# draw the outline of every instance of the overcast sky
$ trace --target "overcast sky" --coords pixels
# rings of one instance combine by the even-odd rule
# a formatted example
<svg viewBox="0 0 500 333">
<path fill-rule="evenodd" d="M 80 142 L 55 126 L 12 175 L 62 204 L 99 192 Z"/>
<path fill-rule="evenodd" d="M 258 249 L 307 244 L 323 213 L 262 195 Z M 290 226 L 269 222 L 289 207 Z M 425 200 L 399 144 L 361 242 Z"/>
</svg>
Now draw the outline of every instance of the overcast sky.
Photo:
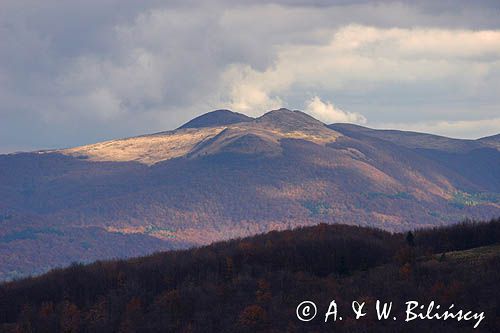
<svg viewBox="0 0 500 333">
<path fill-rule="evenodd" d="M 476 138 L 500 132 L 500 1 L 422 1 L 417 5 L 412 1 L 268 1 L 189 1 L 84 0 L 78 1 L 40 0 L 0 0 L 0 152 L 66 147 L 171 129 L 196 116 L 214 109 L 227 108 L 253 116 L 281 107 L 304 110 L 324 122 L 352 122 L 371 127 L 409 129 L 462 138 Z"/>
</svg>

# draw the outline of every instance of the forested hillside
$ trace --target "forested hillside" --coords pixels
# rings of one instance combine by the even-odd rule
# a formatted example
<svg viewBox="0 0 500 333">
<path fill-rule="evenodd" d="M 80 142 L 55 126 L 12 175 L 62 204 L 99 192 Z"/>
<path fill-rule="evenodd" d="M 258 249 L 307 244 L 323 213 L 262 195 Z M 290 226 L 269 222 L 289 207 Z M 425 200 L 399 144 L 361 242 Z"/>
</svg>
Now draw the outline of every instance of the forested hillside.
<svg viewBox="0 0 500 333">
<path fill-rule="evenodd" d="M 465 222 L 451 227 L 418 230 L 412 233 L 391 233 L 377 229 L 342 225 L 318 225 L 223 242 L 195 249 L 160 253 L 151 256 L 128 260 L 99 262 L 86 266 L 75 264 L 66 269 L 53 271 L 43 276 L 7 283 L 0 286 L 0 329 L 5 332 L 263 332 L 343 331 L 350 332 L 404 331 L 417 332 L 470 331 L 473 324 L 464 322 L 423 320 L 404 323 L 403 305 L 406 300 L 435 301 L 446 306 L 452 303 L 459 307 L 484 311 L 486 319 L 482 322 L 479 332 L 492 332 L 500 329 L 499 276 L 500 262 L 500 219 L 482 223 Z M 341 309 L 349 309 L 351 300 L 365 301 L 372 308 L 377 299 L 393 301 L 398 321 L 377 321 L 373 312 L 362 320 L 354 320 L 353 315 L 343 311 L 346 320 L 325 324 L 323 315 L 310 322 L 302 322 L 297 319 L 295 309 L 302 300 L 313 300 L 324 313 L 333 298 Z"/>
</svg>

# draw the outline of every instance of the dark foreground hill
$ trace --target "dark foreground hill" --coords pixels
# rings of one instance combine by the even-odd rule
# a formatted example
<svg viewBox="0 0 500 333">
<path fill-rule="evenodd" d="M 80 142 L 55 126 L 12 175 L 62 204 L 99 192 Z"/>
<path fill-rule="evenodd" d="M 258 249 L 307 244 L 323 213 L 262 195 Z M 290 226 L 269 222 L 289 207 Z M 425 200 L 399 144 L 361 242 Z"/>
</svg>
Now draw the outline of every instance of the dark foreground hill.
<svg viewBox="0 0 500 333">
<path fill-rule="evenodd" d="M 422 320 L 405 323 L 404 303 L 411 299 L 427 305 L 431 300 L 447 308 L 453 303 L 456 308 L 484 312 L 485 319 L 480 323 L 477 332 L 497 332 L 500 328 L 500 219 L 485 223 L 464 223 L 449 227 L 416 231 L 412 237 L 404 233 L 393 234 L 372 228 L 325 224 L 288 231 L 272 232 L 254 237 L 222 242 L 200 248 L 162 253 L 126 261 L 97 262 L 86 266 L 76 264 L 64 270 L 55 270 L 42 276 L 0 285 L 0 331 L 5 332 L 303 332 L 307 331 L 386 332 L 470 332 L 476 321 L 454 321 Z M 318 308 L 318 316 L 310 322 L 300 322 L 296 316 L 296 306 L 304 300 L 314 301 Z M 377 321 L 374 311 L 376 299 L 394 302 L 390 320 Z M 332 299 L 337 302 L 343 321 L 324 323 L 324 315 Z M 366 303 L 367 315 L 356 321 L 350 309 L 353 300 Z"/>
<path fill-rule="evenodd" d="M 215 241 L 321 223 L 339 223 L 375 227 L 392 231 L 449 224 L 464 218 L 489 219 L 500 215 L 500 153 L 497 136 L 476 140 L 460 140 L 419 133 L 374 130 L 346 124 L 326 125 L 302 112 L 282 109 L 271 111 L 256 119 L 226 110 L 221 110 L 202 115 L 177 130 L 59 150 L 0 155 L 0 281 L 36 273 L 73 262 L 146 255 L 155 251 L 209 244 Z"/>
</svg>

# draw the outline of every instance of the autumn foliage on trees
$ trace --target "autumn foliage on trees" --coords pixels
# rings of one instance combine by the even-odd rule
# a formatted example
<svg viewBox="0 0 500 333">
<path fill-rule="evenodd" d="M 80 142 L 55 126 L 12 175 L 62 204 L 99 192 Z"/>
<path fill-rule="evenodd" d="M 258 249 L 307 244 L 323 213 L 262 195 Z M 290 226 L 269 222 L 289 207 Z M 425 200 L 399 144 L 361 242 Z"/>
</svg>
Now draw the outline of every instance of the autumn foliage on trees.
<svg viewBox="0 0 500 333">
<path fill-rule="evenodd" d="M 167 252 L 129 260 L 99 262 L 89 265 L 75 264 L 65 269 L 54 270 L 42 276 L 6 283 L 0 286 L 0 332 L 280 332 L 333 331 L 361 332 L 394 331 L 458 332 L 471 330 L 466 324 L 454 322 L 417 321 L 405 324 L 401 321 L 377 321 L 372 312 L 360 321 L 349 317 L 340 323 L 324 323 L 324 314 L 331 300 L 335 299 L 340 309 L 350 309 L 351 300 L 365 301 L 372 309 L 377 299 L 392 301 L 398 318 L 403 318 L 404 302 L 408 300 L 434 301 L 486 312 L 486 320 L 480 325 L 483 331 L 498 331 L 500 307 L 498 299 L 500 280 L 500 219 L 482 223 L 469 221 L 449 227 L 413 231 L 410 242 L 407 233 L 391 233 L 371 228 L 324 224 L 287 231 L 273 232 L 248 238 L 216 243 L 212 245 L 188 250 Z M 295 315 L 296 306 L 303 300 L 313 300 L 323 314 L 311 322 L 300 322 Z"/>
</svg>

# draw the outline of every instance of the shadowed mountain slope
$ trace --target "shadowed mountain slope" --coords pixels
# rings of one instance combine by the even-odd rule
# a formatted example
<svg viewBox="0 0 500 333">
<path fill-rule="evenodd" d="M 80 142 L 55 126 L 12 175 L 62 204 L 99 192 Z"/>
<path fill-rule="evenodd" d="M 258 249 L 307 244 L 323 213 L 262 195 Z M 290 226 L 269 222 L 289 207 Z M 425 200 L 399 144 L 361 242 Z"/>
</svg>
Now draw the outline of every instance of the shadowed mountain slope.
<svg viewBox="0 0 500 333">
<path fill-rule="evenodd" d="M 351 124 L 334 124 L 329 127 L 353 138 L 357 138 L 366 142 L 370 140 L 370 138 L 390 142 L 396 145 L 407 148 L 440 164 L 442 168 L 448 169 L 459 175 L 468 181 L 471 185 L 465 186 L 470 190 L 475 191 L 473 186 L 478 186 L 483 189 L 490 191 L 497 192 L 500 187 L 500 145 L 500 135 L 483 138 L 476 140 L 464 140 L 448 138 L 440 136 L 422 133 L 410 132 L 391 130 L 375 130 Z"/>
<path fill-rule="evenodd" d="M 491 146 L 497 149 L 500 149 L 500 134 L 495 135 L 481 138 L 479 140 L 480 142 Z"/>
<path fill-rule="evenodd" d="M 479 140 L 474 140 L 456 139 L 435 135 L 408 131 L 392 130 L 376 130 L 353 124 L 340 123 L 336 124 L 328 125 L 329 128 L 336 130 L 347 135 L 347 133 L 353 136 L 363 135 L 389 141 L 407 148 L 418 149 L 433 149 L 450 152 L 464 152 L 479 148 L 483 148 L 486 146 Z"/>
</svg>

